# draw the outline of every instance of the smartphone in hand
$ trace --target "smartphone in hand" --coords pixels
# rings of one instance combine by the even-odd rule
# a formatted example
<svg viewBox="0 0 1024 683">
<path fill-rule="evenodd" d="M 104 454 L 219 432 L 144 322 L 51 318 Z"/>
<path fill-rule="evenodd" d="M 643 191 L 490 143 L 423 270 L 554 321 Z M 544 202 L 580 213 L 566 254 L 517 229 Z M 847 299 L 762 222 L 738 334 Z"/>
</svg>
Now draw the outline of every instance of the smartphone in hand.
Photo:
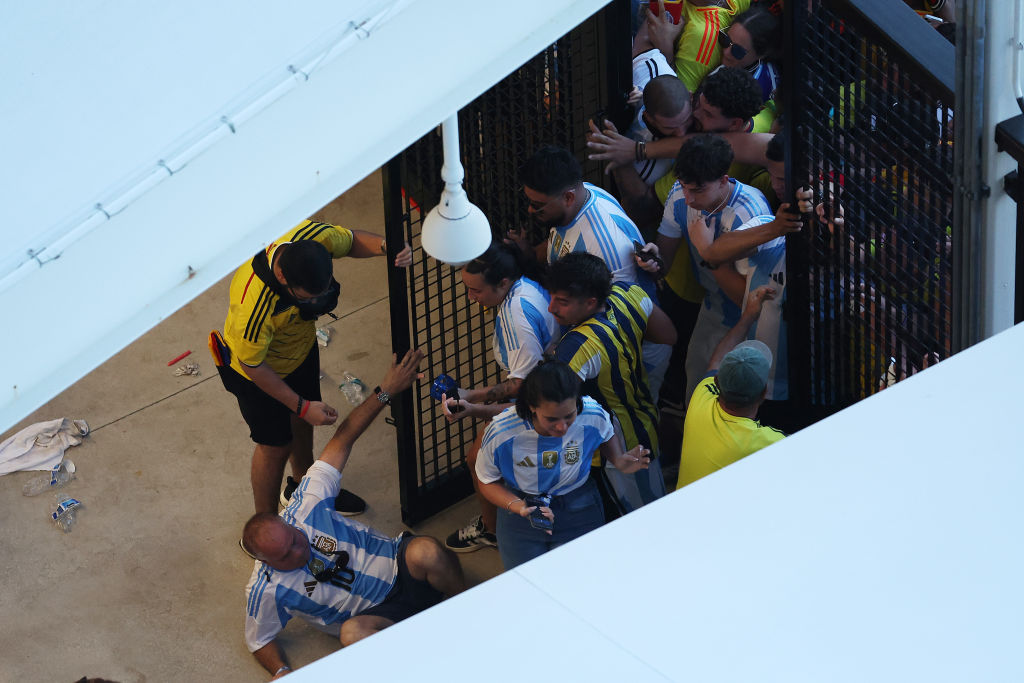
<svg viewBox="0 0 1024 683">
<path fill-rule="evenodd" d="M 541 507 L 549 507 L 551 499 L 550 495 L 537 494 L 539 495 L 529 495 L 524 498 L 527 507 L 537 507 L 529 515 L 529 520 L 532 527 L 540 530 L 549 531 L 553 530 L 553 522 L 543 515 L 540 510 Z"/>
<path fill-rule="evenodd" d="M 652 252 L 644 251 L 645 245 L 634 239 L 633 243 L 635 255 L 645 262 L 650 261 L 656 258 Z"/>
</svg>

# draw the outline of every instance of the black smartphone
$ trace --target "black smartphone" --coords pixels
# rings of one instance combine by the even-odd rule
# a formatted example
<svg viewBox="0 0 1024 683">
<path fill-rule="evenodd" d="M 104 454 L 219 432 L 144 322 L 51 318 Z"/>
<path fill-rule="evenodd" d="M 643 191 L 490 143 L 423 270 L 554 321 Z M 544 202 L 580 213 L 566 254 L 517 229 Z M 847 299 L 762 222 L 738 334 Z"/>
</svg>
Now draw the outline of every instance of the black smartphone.
<svg viewBox="0 0 1024 683">
<path fill-rule="evenodd" d="M 591 119 L 598 128 L 603 131 L 604 129 L 604 122 L 607 117 L 606 111 L 603 108 L 596 111 L 591 117 Z"/>
<path fill-rule="evenodd" d="M 524 501 L 528 507 L 536 507 L 536 509 L 529 514 L 529 520 L 532 527 L 538 529 L 548 531 L 553 530 L 553 522 L 543 515 L 540 511 L 540 507 L 550 507 L 550 496 L 544 495 L 529 495 L 524 498 Z"/>
<path fill-rule="evenodd" d="M 634 250 L 635 254 L 642 260 L 646 262 L 654 259 L 655 255 L 651 252 L 644 251 L 645 245 L 635 240 L 633 242 Z"/>
</svg>

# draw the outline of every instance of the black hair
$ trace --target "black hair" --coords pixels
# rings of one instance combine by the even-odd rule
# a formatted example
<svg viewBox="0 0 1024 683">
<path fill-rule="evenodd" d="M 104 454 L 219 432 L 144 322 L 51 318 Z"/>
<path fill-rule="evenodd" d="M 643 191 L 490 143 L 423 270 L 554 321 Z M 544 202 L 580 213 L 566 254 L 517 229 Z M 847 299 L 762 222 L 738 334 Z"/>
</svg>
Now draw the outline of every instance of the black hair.
<svg viewBox="0 0 1024 683">
<path fill-rule="evenodd" d="M 652 115 L 667 117 L 673 117 L 677 115 L 690 105 L 691 95 L 685 84 L 673 74 L 664 74 L 651 79 L 643 90 L 643 101 L 645 109 Z"/>
<path fill-rule="evenodd" d="M 719 135 L 709 134 L 701 134 L 689 138 L 680 148 L 673 170 L 681 183 L 699 185 L 716 180 L 727 174 L 734 157 L 733 149 L 726 140 Z"/>
<path fill-rule="evenodd" d="M 519 169 L 519 179 L 521 184 L 533 190 L 550 196 L 580 184 L 583 178 L 582 169 L 575 157 L 567 149 L 549 145 L 539 148 Z"/>
<path fill-rule="evenodd" d="M 292 288 L 300 288 L 312 295 L 318 295 L 330 287 L 333 270 L 331 254 L 322 244 L 313 240 L 303 240 L 282 245 L 278 248 L 281 252 L 276 261 L 288 286 Z"/>
<path fill-rule="evenodd" d="M 755 78 L 745 69 L 722 66 L 707 76 L 703 82 L 700 91 L 710 105 L 719 109 L 725 118 L 738 118 L 746 121 L 760 112 L 763 106 L 761 90 Z"/>
<path fill-rule="evenodd" d="M 768 10 L 757 7 L 753 7 L 735 17 L 731 25 L 740 24 L 747 30 L 751 37 L 752 46 L 754 51 L 759 58 L 773 58 L 781 41 L 780 30 L 781 26 L 778 18 Z"/>
<path fill-rule="evenodd" d="M 559 403 L 568 399 L 576 398 L 577 413 L 582 413 L 582 382 L 578 375 L 565 363 L 560 361 L 543 361 L 532 370 L 523 381 L 518 391 L 515 409 L 518 416 L 528 422 L 532 421 L 533 411 L 543 400 Z"/>
<path fill-rule="evenodd" d="M 510 282 L 514 282 L 524 275 L 523 258 L 521 251 L 515 245 L 495 240 L 489 246 L 482 255 L 465 264 L 464 268 L 466 272 L 473 274 L 482 274 L 486 283 L 492 286 L 497 286 L 504 278 L 508 278 Z"/>
<path fill-rule="evenodd" d="M 775 134 L 768 143 L 765 150 L 765 156 L 769 161 L 780 162 L 784 162 L 785 142 L 786 138 L 784 130 Z"/>
<path fill-rule="evenodd" d="M 603 260 L 596 256 L 587 252 L 571 252 L 549 266 L 546 277 L 545 286 L 549 293 L 562 292 L 572 297 L 585 299 L 593 297 L 599 302 L 604 302 L 611 293 L 612 277 L 610 270 Z"/>
</svg>

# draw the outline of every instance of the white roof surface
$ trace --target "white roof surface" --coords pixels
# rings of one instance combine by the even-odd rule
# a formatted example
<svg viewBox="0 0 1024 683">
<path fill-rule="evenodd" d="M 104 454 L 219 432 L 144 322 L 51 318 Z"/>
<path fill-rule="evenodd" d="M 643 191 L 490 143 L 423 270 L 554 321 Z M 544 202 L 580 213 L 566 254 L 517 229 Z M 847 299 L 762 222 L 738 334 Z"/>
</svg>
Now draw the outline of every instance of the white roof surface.
<svg viewBox="0 0 1024 683">
<path fill-rule="evenodd" d="M 19 3 L 8 8 L 0 25 L 0 61 L 4 66 L 0 143 L 5 163 L 0 166 L 0 302 L 7 323 L 0 344 L 0 431 L 9 427 L 233 269 L 256 250 L 360 180 L 602 6 L 601 0 L 520 0 L 514 3 L 402 0 L 387 3 L 341 0 L 181 2 L 169 3 L 86 0 L 73 3 Z"/>
</svg>

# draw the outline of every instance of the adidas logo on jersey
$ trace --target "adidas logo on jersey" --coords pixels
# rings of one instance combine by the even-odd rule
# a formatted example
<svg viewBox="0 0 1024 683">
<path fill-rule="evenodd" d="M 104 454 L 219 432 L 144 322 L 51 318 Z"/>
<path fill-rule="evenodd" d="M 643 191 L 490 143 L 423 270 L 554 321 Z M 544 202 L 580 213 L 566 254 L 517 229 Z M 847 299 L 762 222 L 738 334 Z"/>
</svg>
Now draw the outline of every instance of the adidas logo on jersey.
<svg viewBox="0 0 1024 683">
<path fill-rule="evenodd" d="M 312 597 L 311 596 L 317 584 L 317 580 L 308 581 L 304 583 L 305 590 L 307 597 Z"/>
<path fill-rule="evenodd" d="M 532 468 L 536 466 L 535 462 L 534 462 L 530 456 L 526 456 L 525 458 L 515 464 L 518 467 L 528 467 Z"/>
</svg>

